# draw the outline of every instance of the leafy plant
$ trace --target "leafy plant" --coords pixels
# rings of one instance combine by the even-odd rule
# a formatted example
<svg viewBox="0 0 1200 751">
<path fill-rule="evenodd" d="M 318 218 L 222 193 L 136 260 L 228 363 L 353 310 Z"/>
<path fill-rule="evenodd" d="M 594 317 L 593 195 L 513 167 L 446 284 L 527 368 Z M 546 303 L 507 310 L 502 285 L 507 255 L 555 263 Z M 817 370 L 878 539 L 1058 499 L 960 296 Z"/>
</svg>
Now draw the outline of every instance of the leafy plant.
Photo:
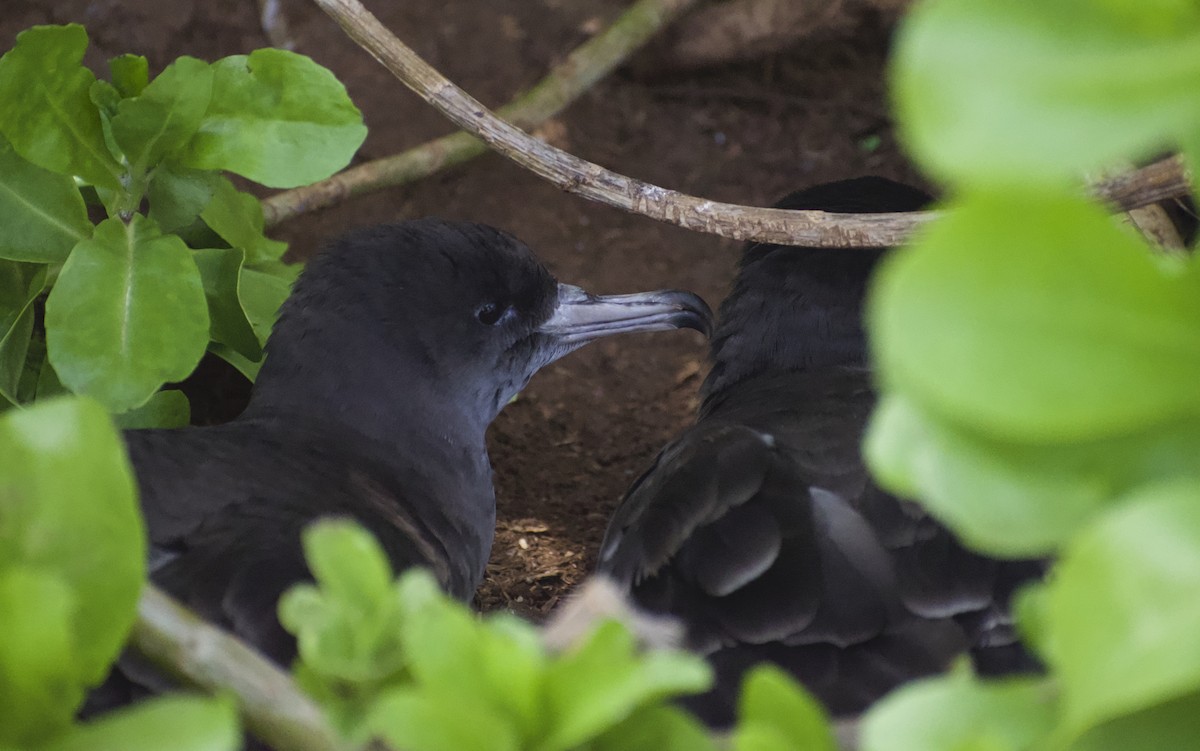
<svg viewBox="0 0 1200 751">
<path fill-rule="evenodd" d="M 601 622 L 589 636 L 562 654 L 548 651 L 535 626 L 506 613 L 480 619 L 441 592 L 430 574 L 422 570 L 408 571 L 394 582 L 384 554 L 369 534 L 349 521 L 324 521 L 311 526 L 304 535 L 305 552 L 318 584 L 294 586 L 280 602 L 280 621 L 298 637 L 300 658 L 293 669 L 300 684 L 326 704 L 343 732 L 358 743 L 380 736 L 398 747 L 417 751 L 441 749 L 535 749 L 546 751 L 573 749 L 715 749 L 714 743 L 702 726 L 686 713 L 665 703 L 666 699 L 704 690 L 712 678 L 702 659 L 678 651 L 640 650 L 625 627 L 616 621 Z M 740 751 L 833 748 L 820 708 L 789 678 L 770 667 L 750 676 L 734 747 Z"/>
<path fill-rule="evenodd" d="M 921 501 L 974 546 L 1000 556 L 1058 555 L 1050 580 L 1019 597 L 1019 625 L 1048 668 L 1047 677 L 983 681 L 963 670 L 898 691 L 869 715 L 864 732 L 866 750 L 1190 748 L 1200 736 L 1200 654 L 1193 644 L 1200 625 L 1200 461 L 1200 274 L 1195 259 L 1160 254 L 1071 189 L 1080 173 L 1178 148 L 1194 164 L 1200 155 L 1200 7 L 1186 1 L 928 0 L 917 4 L 903 26 L 893 62 L 892 81 L 901 134 L 917 160 L 950 188 L 941 216 L 884 267 L 872 292 L 869 321 L 883 394 L 867 440 L 868 461 L 886 486 Z"/>
<path fill-rule="evenodd" d="M 275 313 L 296 272 L 279 260 L 286 246 L 264 236 L 262 211 L 254 197 L 237 190 L 221 171 L 232 172 L 271 187 L 293 187 L 323 178 L 346 165 L 366 134 L 360 115 L 332 74 L 304 56 L 272 48 L 210 62 L 181 56 L 151 80 L 146 58 L 127 54 L 109 61 L 111 81 L 99 80 L 81 63 L 88 39 L 82 26 L 38 26 L 21 34 L 0 63 L 0 229 L 0 403 L 23 404 L 67 391 L 93 396 L 131 426 L 187 423 L 186 403 L 181 394 L 155 396 L 162 384 L 186 378 L 208 348 L 253 378 Z M 93 225 L 89 207 L 107 216 Z M 38 310 L 44 298 L 44 334 Z"/>
<path fill-rule="evenodd" d="M 88 399 L 64 398 L 0 416 L 0 747 L 67 750 L 102 748 L 148 749 L 165 747 L 215 751 L 235 748 L 239 741 L 233 707 L 226 702 L 200 698 L 161 699 L 81 726 L 71 720 L 89 688 L 102 681 L 121 649 L 134 619 L 137 599 L 145 578 L 145 545 L 143 524 L 136 503 L 132 475 L 118 434 L 102 406 Z"/>
</svg>

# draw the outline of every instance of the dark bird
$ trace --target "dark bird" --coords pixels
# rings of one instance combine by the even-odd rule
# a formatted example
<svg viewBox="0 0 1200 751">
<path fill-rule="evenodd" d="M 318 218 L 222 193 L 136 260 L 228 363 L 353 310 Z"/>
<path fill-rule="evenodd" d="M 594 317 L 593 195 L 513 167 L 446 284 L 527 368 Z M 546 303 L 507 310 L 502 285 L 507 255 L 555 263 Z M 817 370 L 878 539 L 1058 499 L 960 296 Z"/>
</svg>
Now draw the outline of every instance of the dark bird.
<svg viewBox="0 0 1200 751">
<path fill-rule="evenodd" d="M 895 498 L 874 485 L 863 464 L 859 445 L 874 401 L 862 316 L 864 291 L 883 250 L 802 248 L 750 243 L 730 294 L 721 308 L 697 422 L 663 450 L 630 489 L 611 520 L 599 556 L 599 567 L 646 609 L 682 618 L 690 647 L 709 655 L 717 673 L 717 687 L 689 704 L 703 718 L 716 726 L 730 723 L 741 675 L 754 663 L 770 660 L 788 669 L 836 715 L 856 713 L 903 681 L 943 669 L 954 656 L 969 650 L 988 673 L 1025 668 L 1034 664 L 1015 640 L 1007 602 L 1015 585 L 1040 571 L 1036 562 L 995 562 L 968 551 L 915 504 Z M 925 208 L 931 198 L 922 191 L 883 178 L 867 177 L 817 186 L 788 196 L 778 207 L 846 213 L 909 211 Z"/>
<path fill-rule="evenodd" d="M 151 579 L 209 620 L 228 628 L 282 663 L 294 654 L 294 641 L 276 621 L 276 600 L 291 584 L 310 577 L 301 552 L 300 530 L 320 516 L 354 517 L 377 536 L 396 570 L 427 566 L 449 594 L 468 600 L 481 580 L 495 531 L 495 501 L 484 431 L 539 368 L 596 339 L 616 333 L 691 328 L 707 333 L 712 315 L 702 300 L 690 293 L 670 290 L 601 298 L 557 281 L 524 244 L 499 230 L 476 224 L 425 219 L 359 230 L 343 236 L 308 264 L 281 310 L 247 409 L 237 420 L 219 426 L 129 431 L 126 436 L 151 541 Z"/>
</svg>

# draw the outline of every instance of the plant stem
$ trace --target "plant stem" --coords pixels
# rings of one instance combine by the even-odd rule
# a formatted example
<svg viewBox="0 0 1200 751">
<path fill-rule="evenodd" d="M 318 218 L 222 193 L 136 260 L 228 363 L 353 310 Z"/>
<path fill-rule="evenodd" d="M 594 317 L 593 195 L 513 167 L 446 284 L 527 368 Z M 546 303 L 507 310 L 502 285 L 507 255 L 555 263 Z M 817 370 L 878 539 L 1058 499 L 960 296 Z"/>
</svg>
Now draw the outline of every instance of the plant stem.
<svg viewBox="0 0 1200 751">
<path fill-rule="evenodd" d="M 661 29 L 696 4 L 699 0 L 637 0 L 607 28 L 574 50 L 540 81 L 499 110 L 503 117 L 521 128 L 533 128 L 560 112 L 625 60 Z M 266 226 L 271 226 L 304 213 L 327 207 L 362 193 L 408 183 L 479 156 L 488 149 L 483 143 L 468 133 L 460 131 L 394 155 L 371 161 L 349 169 L 320 182 L 271 196 L 262 202 Z"/>
<path fill-rule="evenodd" d="M 205 622 L 153 585 L 147 585 L 138 604 L 138 616 L 131 634 L 131 644 L 160 668 L 186 683 L 214 692 L 230 692 L 235 695 L 246 727 L 258 737 L 281 751 L 345 751 L 352 746 L 342 741 L 327 721 L 321 709 L 293 683 L 289 675 L 236 638 Z"/>
</svg>

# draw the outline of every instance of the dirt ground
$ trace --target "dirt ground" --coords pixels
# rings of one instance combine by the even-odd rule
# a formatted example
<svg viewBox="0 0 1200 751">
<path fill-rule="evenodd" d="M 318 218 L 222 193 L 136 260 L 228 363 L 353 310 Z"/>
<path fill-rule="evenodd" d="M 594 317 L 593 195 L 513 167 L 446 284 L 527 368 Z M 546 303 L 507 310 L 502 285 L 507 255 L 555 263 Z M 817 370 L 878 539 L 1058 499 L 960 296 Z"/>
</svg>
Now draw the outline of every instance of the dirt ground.
<svg viewBox="0 0 1200 751">
<path fill-rule="evenodd" d="M 810 183 L 869 173 L 916 181 L 916 175 L 897 150 L 886 111 L 883 77 L 887 33 L 871 23 L 850 38 L 803 42 L 790 51 L 761 61 L 688 74 L 616 72 L 558 118 L 559 143 L 582 157 L 656 184 L 724 201 L 763 205 Z M 508 608 L 538 619 L 589 571 L 608 518 L 625 489 L 667 440 L 690 420 L 705 367 L 706 344 L 693 332 L 634 336 L 597 343 L 545 369 L 500 417 L 489 434 L 501 519 L 492 558 L 478 601 L 482 609 Z M 321 239 L 355 226 L 430 214 L 484 222 L 506 229 L 530 244 L 559 278 L 603 294 L 672 286 L 693 289 L 716 308 L 727 289 L 740 245 L 678 229 L 565 194 L 495 155 L 490 155 L 413 185 L 380 192 L 286 224 L 273 233 L 303 259 L 315 250 Z M 500 106 L 618 14 L 629 0 L 373 0 L 366 3 L 385 24 L 449 77 L 488 105 Z M 18 31 L 38 23 L 83 22 L 93 42 L 86 61 L 100 73 L 107 57 L 126 52 L 145 54 L 153 72 L 183 53 L 210 60 L 268 45 L 253 0 L 4 0 L 0 23 L 0 50 L 8 49 Z M 371 132 L 358 159 L 382 157 L 452 131 L 451 125 L 398 83 L 309 2 L 284 2 L 298 50 L 334 70 L 362 111 Z M 238 381 L 209 363 L 197 381 L 229 402 L 239 393 Z M 202 420 L 213 408 L 198 398 L 195 412 Z"/>
</svg>

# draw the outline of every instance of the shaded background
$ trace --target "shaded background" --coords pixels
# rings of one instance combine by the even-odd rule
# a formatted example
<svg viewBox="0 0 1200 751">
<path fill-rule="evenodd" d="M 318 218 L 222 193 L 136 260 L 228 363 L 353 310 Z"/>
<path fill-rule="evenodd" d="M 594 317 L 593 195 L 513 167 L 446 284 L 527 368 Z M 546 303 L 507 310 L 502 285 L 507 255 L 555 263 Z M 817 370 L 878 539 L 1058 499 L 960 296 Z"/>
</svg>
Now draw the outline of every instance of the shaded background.
<svg viewBox="0 0 1200 751">
<path fill-rule="evenodd" d="M 835 33 L 797 41 L 781 54 L 695 71 L 673 70 L 655 59 L 655 40 L 633 64 L 606 79 L 539 131 L 559 147 L 630 176 L 716 200 L 762 206 L 811 183 L 870 173 L 919 181 L 896 147 L 887 113 L 883 70 L 888 36 L 886 21 L 869 14 Z M 501 518 L 487 579 L 477 599 L 484 609 L 507 607 L 536 619 L 589 570 L 609 515 L 629 483 L 643 471 L 660 447 L 690 419 L 706 367 L 704 342 L 693 332 L 629 336 L 600 342 L 546 368 L 499 418 L 489 434 Z M 270 234 L 291 244 L 292 256 L 306 259 L 326 237 L 353 226 L 430 215 L 479 221 L 505 229 L 529 243 L 559 278 L 603 294 L 666 287 L 690 288 L 716 308 L 725 293 L 741 248 L 738 243 L 689 232 L 570 196 L 492 154 L 406 187 L 385 190 L 281 225 Z M 498 106 L 538 80 L 569 51 L 603 28 L 628 5 L 622 0 L 373 0 L 365 3 L 396 34 L 446 75 L 488 106 Z M 269 45 L 254 0 L 4 0 L 0 23 L 0 51 L 10 48 L 18 31 L 38 23 L 84 23 L 92 41 L 85 63 L 107 78 L 106 58 L 128 52 L 148 56 L 153 76 L 180 54 L 211 60 Z M 311 3 L 296 0 L 283 3 L 297 50 L 333 70 L 362 110 L 370 132 L 357 161 L 385 156 L 455 130 L 449 123 L 396 81 Z M 196 417 L 209 420 L 236 405 L 245 394 L 237 377 L 207 362 L 191 387 Z"/>
</svg>

